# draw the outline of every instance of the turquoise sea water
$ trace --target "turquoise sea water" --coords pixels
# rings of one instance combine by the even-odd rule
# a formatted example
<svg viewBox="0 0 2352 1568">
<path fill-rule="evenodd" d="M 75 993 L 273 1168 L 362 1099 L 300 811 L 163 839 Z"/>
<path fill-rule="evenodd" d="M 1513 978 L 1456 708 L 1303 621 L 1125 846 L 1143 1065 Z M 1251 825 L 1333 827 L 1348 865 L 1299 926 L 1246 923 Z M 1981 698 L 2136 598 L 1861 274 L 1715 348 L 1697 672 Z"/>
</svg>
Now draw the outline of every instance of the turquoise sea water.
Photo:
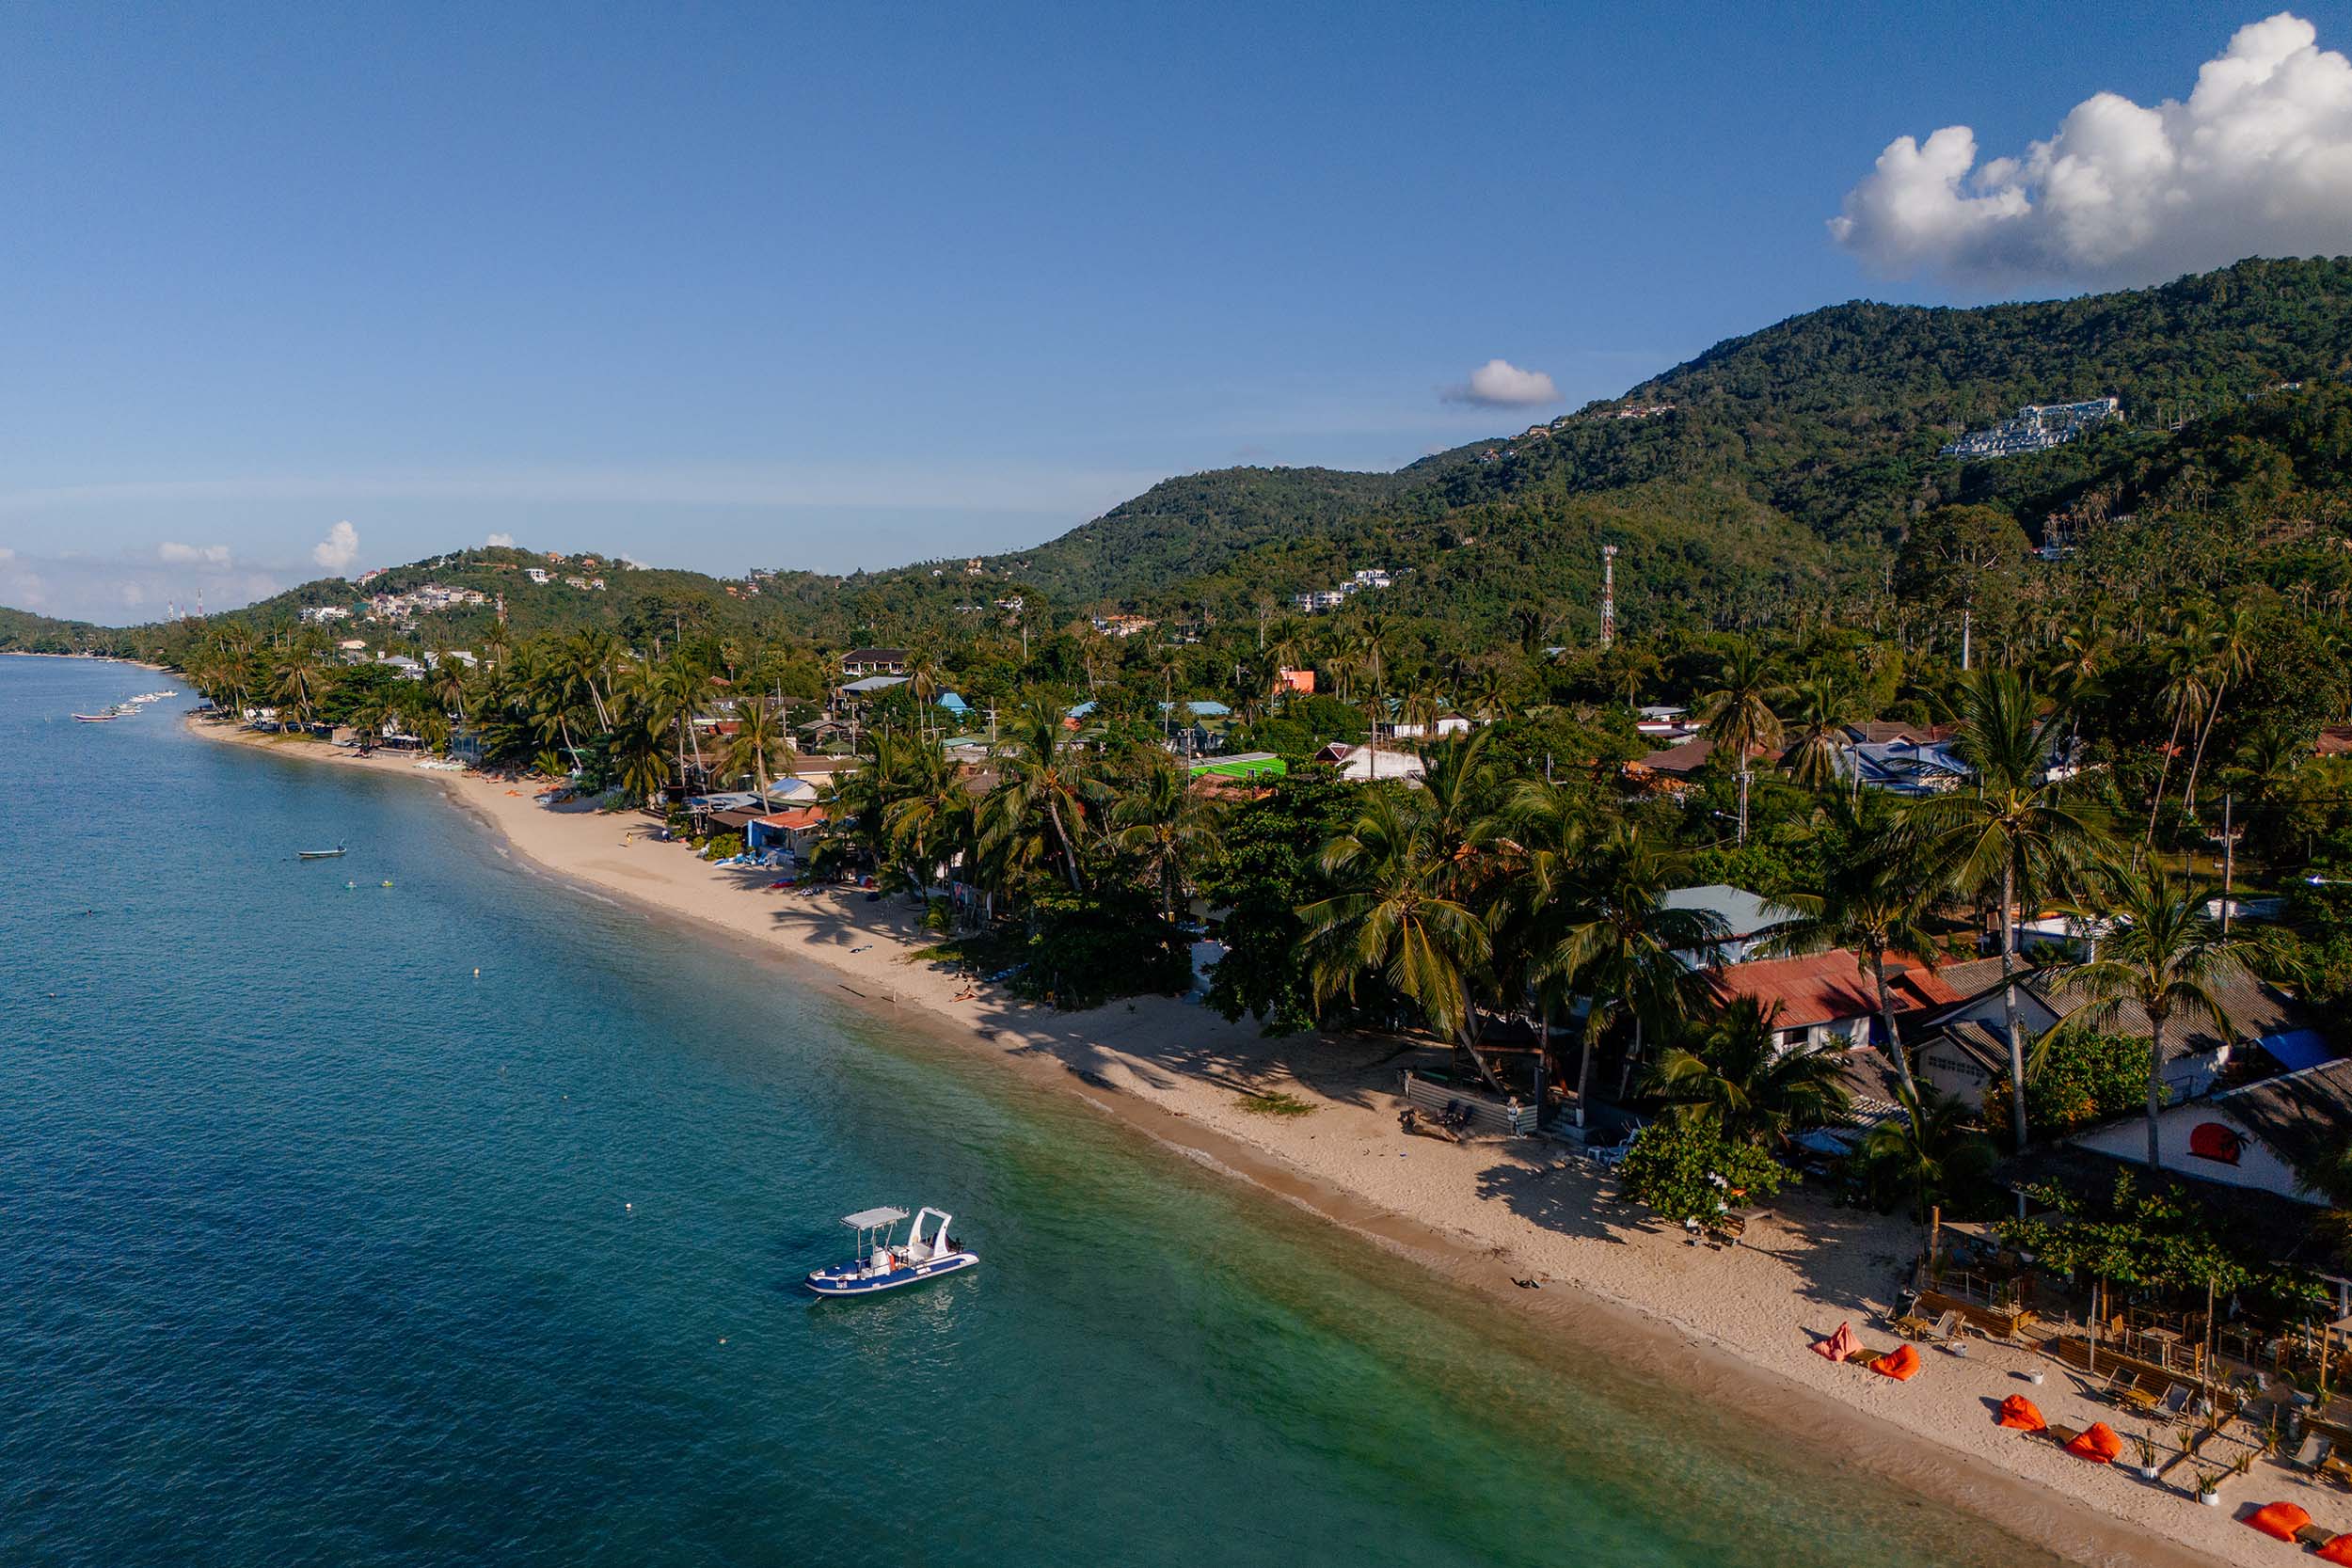
<svg viewBox="0 0 2352 1568">
<path fill-rule="evenodd" d="M 0 1562 L 14 1564 L 2043 1564 L 1996 1531 L 1529 1332 L 1275 1200 L 1201 1172 L 1058 1095 L 848 1006 L 825 982 L 542 878 L 421 783 L 332 771 L 185 736 L 175 701 L 114 725 L 74 725 L 69 711 L 173 682 L 128 666 L 0 658 Z M 877 1302 L 812 1304 L 795 1282 L 843 1249 L 835 1215 L 875 1203 L 946 1205 L 986 1261 L 977 1273 Z M 303 865 L 293 851 L 342 841 L 348 858 Z"/>
</svg>

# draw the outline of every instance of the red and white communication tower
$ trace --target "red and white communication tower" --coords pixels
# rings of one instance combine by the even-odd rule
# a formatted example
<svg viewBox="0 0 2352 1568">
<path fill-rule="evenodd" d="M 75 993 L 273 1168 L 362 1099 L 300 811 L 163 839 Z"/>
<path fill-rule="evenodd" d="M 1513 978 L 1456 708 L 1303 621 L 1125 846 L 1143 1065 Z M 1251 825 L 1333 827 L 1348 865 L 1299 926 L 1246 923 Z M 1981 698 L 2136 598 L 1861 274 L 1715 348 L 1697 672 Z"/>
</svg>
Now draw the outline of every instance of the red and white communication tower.
<svg viewBox="0 0 2352 1568">
<path fill-rule="evenodd" d="M 1604 579 L 1600 609 L 1599 647 L 1605 650 L 1613 644 L 1614 634 L 1613 562 L 1618 547 L 1610 544 L 1602 546 Z"/>
</svg>

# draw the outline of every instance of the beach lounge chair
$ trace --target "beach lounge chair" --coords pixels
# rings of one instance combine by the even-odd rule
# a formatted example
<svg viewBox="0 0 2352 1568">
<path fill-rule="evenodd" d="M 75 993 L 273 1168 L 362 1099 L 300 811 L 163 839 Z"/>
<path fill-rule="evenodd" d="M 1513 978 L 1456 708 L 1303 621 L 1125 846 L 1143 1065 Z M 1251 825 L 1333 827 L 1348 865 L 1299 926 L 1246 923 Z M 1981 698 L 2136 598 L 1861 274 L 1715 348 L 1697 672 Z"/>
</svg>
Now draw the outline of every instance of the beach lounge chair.
<svg viewBox="0 0 2352 1568">
<path fill-rule="evenodd" d="M 2041 1434 L 2048 1438 L 2062 1448 L 2069 1448 L 2081 1436 L 2080 1430 L 2056 1423 L 2047 1423 L 2041 1431 Z"/>
<path fill-rule="evenodd" d="M 2195 1391 L 2191 1386 L 2176 1382 L 2170 1384 L 2157 1403 L 2157 1410 L 2166 1417 L 2178 1418 L 2186 1412 Z"/>
<path fill-rule="evenodd" d="M 2329 1544 L 2334 1538 L 2334 1532 L 2315 1523 L 2304 1525 L 2295 1532 L 2294 1541 L 2314 1550 Z"/>
<path fill-rule="evenodd" d="M 2332 1445 L 2328 1438 L 2314 1433 L 2307 1436 L 2291 1462 L 2294 1467 L 2316 1473 L 2329 1455 Z"/>
<path fill-rule="evenodd" d="M 1959 1338 L 1961 1316 L 1957 1309 L 1945 1311 L 1938 1320 L 1926 1330 L 1925 1338 L 1943 1343 L 1952 1343 Z"/>
</svg>

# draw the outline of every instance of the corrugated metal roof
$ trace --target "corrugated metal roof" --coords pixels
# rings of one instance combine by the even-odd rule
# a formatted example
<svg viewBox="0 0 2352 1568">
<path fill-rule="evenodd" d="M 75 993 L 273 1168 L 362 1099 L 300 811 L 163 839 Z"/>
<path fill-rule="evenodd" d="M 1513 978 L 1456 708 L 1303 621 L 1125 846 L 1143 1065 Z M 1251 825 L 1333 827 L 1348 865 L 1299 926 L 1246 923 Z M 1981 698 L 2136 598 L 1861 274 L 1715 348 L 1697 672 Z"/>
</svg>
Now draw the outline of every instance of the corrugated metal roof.
<svg viewBox="0 0 2352 1568">
<path fill-rule="evenodd" d="M 1750 997 L 1766 1006 L 1777 1005 L 1776 1025 L 1784 1030 L 1875 1015 L 1879 1009 L 1874 984 L 1851 950 L 1834 949 L 1819 954 L 1724 966 L 1708 973 L 1716 990 L 1726 999 Z M 1925 968 L 1908 968 L 1898 974 L 1890 962 L 1889 993 L 1899 1012 L 1960 1001 L 1959 995 Z"/>
</svg>

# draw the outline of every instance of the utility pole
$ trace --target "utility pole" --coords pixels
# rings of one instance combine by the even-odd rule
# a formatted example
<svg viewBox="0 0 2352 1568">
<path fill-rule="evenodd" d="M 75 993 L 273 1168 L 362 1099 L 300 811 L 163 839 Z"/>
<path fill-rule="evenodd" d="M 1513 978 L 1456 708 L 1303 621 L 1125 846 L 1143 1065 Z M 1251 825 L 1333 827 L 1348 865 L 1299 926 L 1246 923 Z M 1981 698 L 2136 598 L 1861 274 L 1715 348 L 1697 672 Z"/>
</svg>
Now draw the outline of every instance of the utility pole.
<svg viewBox="0 0 2352 1568">
<path fill-rule="evenodd" d="M 1619 549 L 1615 545 L 1603 545 L 1602 551 L 1604 573 L 1603 592 L 1600 608 L 1599 648 L 1605 652 L 1613 645 L 1614 635 L 1613 561 Z"/>
<path fill-rule="evenodd" d="M 1738 844 L 1743 847 L 1748 835 L 1750 785 L 1752 771 L 1747 760 L 1743 755 L 1738 777 L 1739 791 L 1738 796 Z"/>
<path fill-rule="evenodd" d="M 2225 939 L 2229 936 L 2233 917 L 2233 883 L 2235 834 L 2233 829 L 2233 794 L 2225 791 L 2224 822 L 2221 835 L 2224 856 L 2221 932 Z"/>
<path fill-rule="evenodd" d="M 1963 672 L 1967 673 L 1971 668 L 1973 607 L 1971 606 L 1963 609 Z"/>
</svg>

